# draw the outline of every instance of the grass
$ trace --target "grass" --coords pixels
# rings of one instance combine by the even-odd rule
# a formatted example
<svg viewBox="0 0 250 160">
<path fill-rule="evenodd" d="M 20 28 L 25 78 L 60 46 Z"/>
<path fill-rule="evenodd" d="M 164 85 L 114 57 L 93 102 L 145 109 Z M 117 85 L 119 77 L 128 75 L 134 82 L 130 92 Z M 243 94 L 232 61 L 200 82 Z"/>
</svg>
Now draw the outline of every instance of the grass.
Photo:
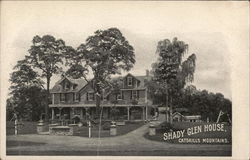
<svg viewBox="0 0 250 160">
<path fill-rule="evenodd" d="M 9 147 L 25 146 L 39 146 L 47 144 L 45 143 L 32 142 L 26 141 L 16 141 L 10 140 L 6 142 L 6 146 Z"/>
<path fill-rule="evenodd" d="M 129 122 L 129 121 L 123 126 L 117 126 L 117 136 L 126 134 L 140 127 L 145 123 L 141 122 Z M 82 127 L 74 127 L 74 134 L 75 136 L 88 137 L 88 127 L 84 126 Z M 99 137 L 99 127 L 98 125 L 94 126 L 93 126 L 91 131 L 92 137 Z M 101 127 L 101 135 L 100 137 L 111 137 L 109 129 L 107 130 L 103 130 L 103 127 Z"/>
<path fill-rule="evenodd" d="M 225 123 L 225 128 L 226 132 L 217 131 L 211 132 L 201 132 L 196 134 L 190 135 L 184 134 L 184 137 L 181 138 L 199 139 L 202 140 L 200 139 L 207 138 L 216 138 L 227 139 L 228 143 L 208 143 L 211 144 L 231 144 L 232 140 L 231 131 L 232 130 L 230 125 L 226 125 Z M 171 143 L 175 143 L 180 144 L 179 139 L 173 139 L 165 141 L 163 138 L 164 136 L 163 134 L 167 132 L 170 132 L 169 127 L 168 129 L 164 129 L 159 127 L 157 128 L 156 129 L 156 135 L 152 136 L 151 136 L 147 133 L 143 136 L 146 138 L 150 140 L 158 141 L 166 143 L 167 142 Z M 195 122 L 196 123 L 186 122 L 175 122 L 177 123 L 173 123 L 173 125 L 171 129 L 174 131 L 176 131 L 189 128 L 192 127 L 207 124 L 213 124 L 213 123 Z M 186 142 L 190 144 L 192 144 L 192 143 L 196 144 L 199 142 L 195 141 L 197 142 Z M 183 141 L 181 144 L 185 144 Z M 200 144 L 204 144 L 201 142 L 200 142 Z M 207 142 L 206 144 L 208 144 Z"/>
<path fill-rule="evenodd" d="M 29 122 L 25 121 L 24 123 L 23 121 L 23 125 L 18 126 L 18 134 L 36 134 L 37 132 L 37 128 L 36 130 L 37 124 L 37 122 Z M 7 121 L 9 122 L 6 122 L 6 134 L 9 135 L 14 135 L 15 133 L 15 126 L 13 121 L 11 122 Z"/>
<path fill-rule="evenodd" d="M 117 126 L 117 136 L 126 134 L 140 127 L 145 123 L 143 122 L 139 122 L 127 121 L 125 125 L 123 126 Z M 19 126 L 18 134 L 37 134 L 36 125 L 37 127 L 37 122 L 23 122 L 23 126 Z M 88 127 L 86 126 L 81 127 L 75 126 L 74 129 L 74 136 L 88 137 Z M 14 135 L 15 131 L 14 126 L 14 122 L 7 122 L 6 126 L 6 134 L 9 135 Z M 96 125 L 92 127 L 92 137 L 99 137 L 99 127 L 100 126 Z M 103 130 L 103 127 L 101 127 L 101 137 L 111 137 L 109 129 L 107 130 Z"/>
</svg>

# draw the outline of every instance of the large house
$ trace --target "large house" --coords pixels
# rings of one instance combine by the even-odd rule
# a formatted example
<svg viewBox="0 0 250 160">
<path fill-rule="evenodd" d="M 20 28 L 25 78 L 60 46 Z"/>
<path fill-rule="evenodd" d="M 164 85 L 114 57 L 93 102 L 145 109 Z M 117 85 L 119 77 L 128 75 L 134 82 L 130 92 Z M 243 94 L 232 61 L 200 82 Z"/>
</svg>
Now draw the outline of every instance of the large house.
<svg viewBox="0 0 250 160">
<path fill-rule="evenodd" d="M 147 88 L 145 84 L 150 78 L 147 71 L 146 76 L 135 76 L 130 73 L 123 77 L 118 77 L 114 78 L 121 83 L 119 83 L 120 93 L 109 92 L 102 97 L 101 106 L 103 115 L 103 119 L 111 120 L 111 108 L 116 107 L 119 111 L 117 114 L 118 118 L 122 120 L 144 120 L 148 119 L 149 111 L 152 105 L 152 102 L 149 98 Z M 87 120 L 87 117 L 94 118 L 94 114 L 96 110 L 96 106 L 95 95 L 91 85 L 91 80 L 88 84 L 84 79 L 72 79 L 67 77 L 63 77 L 62 79 L 57 82 L 51 90 L 52 102 L 49 106 L 51 110 L 51 119 L 53 120 L 57 119 L 63 115 L 67 119 L 72 119 L 76 117 L 81 120 Z"/>
</svg>

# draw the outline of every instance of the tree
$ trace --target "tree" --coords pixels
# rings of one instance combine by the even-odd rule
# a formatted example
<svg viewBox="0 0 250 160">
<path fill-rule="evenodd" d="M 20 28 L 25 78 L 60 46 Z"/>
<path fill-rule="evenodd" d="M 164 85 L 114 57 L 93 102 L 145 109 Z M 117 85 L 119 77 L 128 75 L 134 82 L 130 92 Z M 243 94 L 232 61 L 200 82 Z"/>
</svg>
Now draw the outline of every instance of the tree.
<svg viewBox="0 0 250 160">
<path fill-rule="evenodd" d="M 29 63 L 34 69 L 38 69 L 39 70 L 41 74 L 39 75 L 43 78 L 46 78 L 46 87 L 47 95 L 45 109 L 45 120 L 48 121 L 48 109 L 50 93 L 49 88 L 50 90 L 50 81 L 53 74 L 57 74 L 60 73 L 61 69 L 60 64 L 62 64 L 63 53 L 65 53 L 65 49 L 66 47 L 64 41 L 60 39 L 57 39 L 50 35 L 45 35 L 41 37 L 39 36 L 35 36 L 32 41 L 32 45 L 30 49 L 29 50 L 29 55 L 25 57 Z"/>
<path fill-rule="evenodd" d="M 190 55 L 185 61 L 182 60 L 183 56 L 188 52 L 188 44 L 182 41 L 180 41 L 176 38 L 174 38 L 171 43 L 171 41 L 167 39 L 158 42 L 156 53 L 159 54 L 159 58 L 158 58 L 157 62 L 152 65 L 152 70 L 154 77 L 153 81 L 159 83 L 164 90 L 164 93 L 166 97 L 166 105 L 167 109 L 169 104 L 170 106 L 170 123 L 172 123 L 172 112 L 174 101 L 178 102 L 178 99 L 180 95 L 181 90 L 183 89 L 187 82 L 192 82 L 193 80 L 194 75 L 196 58 L 195 54 Z M 166 118 L 168 121 L 168 112 L 166 112 Z"/>
<path fill-rule="evenodd" d="M 223 94 L 219 93 L 213 93 L 206 90 L 201 90 L 203 91 L 198 90 L 193 86 L 188 86 L 186 87 L 185 87 L 179 100 L 179 107 L 183 108 L 187 108 L 189 113 L 193 115 L 197 115 L 197 114 L 201 115 L 202 120 L 206 121 L 208 119 L 212 122 L 216 122 L 219 113 L 221 110 L 224 114 L 225 113 L 221 118 L 222 121 L 230 121 L 227 119 L 231 119 L 231 110 L 232 106 L 231 101 L 225 98 L 224 98 Z"/>
<path fill-rule="evenodd" d="M 86 43 L 82 44 L 78 47 L 75 52 L 73 48 L 68 48 L 71 52 L 67 53 L 66 57 L 70 66 L 71 72 L 67 73 L 75 73 L 74 77 L 84 77 L 87 81 L 86 75 L 90 69 L 93 74 L 93 78 L 91 82 L 96 98 L 97 116 L 100 112 L 100 108 L 101 96 L 104 88 L 112 86 L 110 83 L 110 75 L 121 74 L 121 70 L 129 71 L 133 66 L 135 62 L 135 57 L 133 48 L 125 38 L 122 34 L 119 29 L 115 28 L 110 28 L 106 30 L 98 30 L 91 36 L 87 38 Z"/>
<path fill-rule="evenodd" d="M 40 80 L 37 72 L 33 71 L 31 67 L 28 65 L 26 60 L 20 60 L 14 68 L 15 71 L 11 73 L 10 82 L 11 82 L 10 93 L 11 97 L 7 99 L 7 119 L 10 120 L 13 116 L 14 113 L 18 114 L 20 118 L 31 121 L 32 120 L 38 120 L 39 116 L 40 113 L 41 115 L 41 110 L 44 105 L 45 95 L 45 91 L 43 88 L 43 81 Z"/>
</svg>

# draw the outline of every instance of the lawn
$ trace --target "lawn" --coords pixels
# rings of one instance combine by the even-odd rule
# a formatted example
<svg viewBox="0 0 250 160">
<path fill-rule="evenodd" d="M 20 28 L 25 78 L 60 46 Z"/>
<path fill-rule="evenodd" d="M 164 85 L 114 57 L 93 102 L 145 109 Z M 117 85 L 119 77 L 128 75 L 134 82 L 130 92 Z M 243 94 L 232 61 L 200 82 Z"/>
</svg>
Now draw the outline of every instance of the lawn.
<svg viewBox="0 0 250 160">
<path fill-rule="evenodd" d="M 186 135 L 186 134 L 181 138 L 197 139 L 195 140 L 200 139 L 200 141 L 202 141 L 203 138 L 212 138 L 227 139 L 227 143 L 220 143 L 223 144 L 231 144 L 232 140 L 231 131 L 231 126 L 227 124 L 225 124 L 225 128 L 226 132 L 217 131 L 209 132 L 201 132 L 196 134 L 190 135 Z M 169 132 L 171 131 L 168 129 L 164 129 L 164 128 L 159 126 L 159 127 L 156 128 L 156 135 L 154 136 L 150 136 L 147 132 L 144 136 L 145 138 L 156 141 L 160 141 L 166 143 L 166 142 L 173 143 L 180 143 L 178 139 L 173 139 L 165 141 L 163 138 L 164 138 L 164 133 Z M 195 122 L 196 123 L 188 122 L 175 122 L 171 128 L 173 131 L 177 131 L 185 129 L 185 130 L 192 127 L 197 126 L 209 124 L 215 124 L 213 123 Z M 186 143 L 196 144 L 200 142 L 196 141 L 194 140 L 193 142 L 188 142 Z M 219 144 L 217 143 L 208 143 L 211 144 Z M 183 142 L 180 144 L 185 144 L 185 142 Z M 203 143 L 201 142 L 199 143 Z"/>
<path fill-rule="evenodd" d="M 37 122 L 30 122 L 24 121 L 22 125 L 18 126 L 18 134 L 34 134 L 38 132 L 36 130 Z M 7 123 L 6 121 L 6 134 L 9 135 L 14 135 L 15 133 L 14 121 L 10 122 L 9 120 Z"/>
<path fill-rule="evenodd" d="M 139 122 L 127 121 L 125 125 L 123 126 L 117 126 L 117 136 L 119 135 L 123 135 L 132 131 L 140 127 L 145 123 L 143 122 Z M 18 134 L 35 134 L 37 133 L 36 128 L 37 122 L 23 122 L 23 125 L 19 126 L 19 129 Z M 88 128 L 87 126 L 83 126 L 81 127 L 75 126 L 74 129 L 74 136 L 88 137 Z M 9 135 L 14 135 L 15 132 L 14 127 L 14 122 L 7 122 L 6 125 L 6 134 Z M 92 128 L 92 137 L 99 137 L 99 126 L 98 125 L 94 125 Z M 104 131 L 103 126 L 102 124 L 101 131 L 101 135 L 100 137 L 111 137 L 109 129 L 105 130 Z M 106 123 L 107 125 L 107 122 Z"/>
<path fill-rule="evenodd" d="M 126 134 L 140 127 L 145 123 L 143 122 L 137 122 L 127 121 L 125 125 L 123 126 L 117 126 L 117 136 Z M 74 127 L 74 136 L 88 137 L 88 127 L 86 126 L 82 126 L 84 127 Z M 99 137 L 99 125 L 96 125 L 92 127 L 91 134 L 92 132 L 92 137 Z M 105 130 L 104 131 L 103 126 L 102 124 L 100 137 L 111 137 L 109 129 Z"/>
</svg>

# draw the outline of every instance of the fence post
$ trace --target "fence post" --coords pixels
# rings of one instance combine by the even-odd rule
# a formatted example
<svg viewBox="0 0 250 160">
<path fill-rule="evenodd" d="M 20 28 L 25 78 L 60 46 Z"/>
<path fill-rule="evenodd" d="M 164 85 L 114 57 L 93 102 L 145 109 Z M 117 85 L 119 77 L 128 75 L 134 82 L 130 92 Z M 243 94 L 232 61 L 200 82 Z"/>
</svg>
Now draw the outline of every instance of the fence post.
<svg viewBox="0 0 250 160">
<path fill-rule="evenodd" d="M 18 122 L 16 118 L 15 120 L 15 135 L 19 134 L 18 133 Z"/>
<path fill-rule="evenodd" d="M 91 122 L 90 120 L 88 124 L 89 130 L 89 138 L 91 138 Z"/>
</svg>

